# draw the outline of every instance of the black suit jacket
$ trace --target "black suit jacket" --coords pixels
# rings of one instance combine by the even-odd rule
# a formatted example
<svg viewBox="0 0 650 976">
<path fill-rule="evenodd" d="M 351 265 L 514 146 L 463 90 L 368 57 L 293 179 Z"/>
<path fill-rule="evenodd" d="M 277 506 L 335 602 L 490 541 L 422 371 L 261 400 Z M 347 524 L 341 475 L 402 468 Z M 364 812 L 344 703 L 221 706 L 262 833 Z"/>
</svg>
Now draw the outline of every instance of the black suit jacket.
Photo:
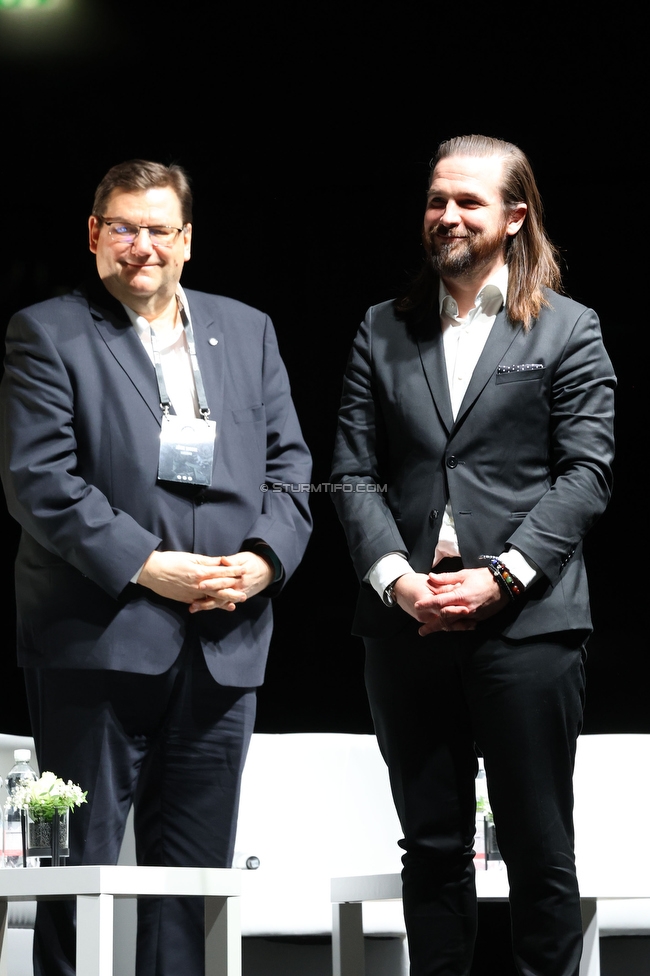
<svg viewBox="0 0 650 976">
<path fill-rule="evenodd" d="M 153 367 L 122 307 L 100 286 L 96 294 L 77 293 L 28 308 L 12 318 L 8 331 L 5 373 L 0 392 L 3 439 L 2 476 L 9 510 L 23 527 L 16 568 L 19 663 L 34 667 L 98 668 L 150 673 L 165 672 L 179 653 L 190 617 L 185 605 L 128 582 L 155 548 L 219 555 L 238 552 L 248 540 L 262 539 L 278 554 L 287 580 L 300 561 L 311 529 L 306 494 L 262 491 L 267 482 L 309 483 L 311 461 L 300 431 L 272 325 L 265 314 L 226 298 L 187 291 L 201 372 L 217 433 L 212 486 L 202 489 L 157 481 L 161 409 Z M 221 684 L 252 687 L 262 683 L 273 615 L 268 597 L 260 594 L 229 613 L 217 610 L 192 616 L 211 673 Z"/>
<path fill-rule="evenodd" d="M 497 317 L 455 421 L 452 417 L 440 323 L 437 314 L 413 333 L 395 314 L 391 301 L 370 309 L 356 338 L 346 373 L 332 477 L 341 486 L 333 495 L 361 582 L 376 561 L 390 551 L 403 552 L 417 572 L 429 572 L 446 503 L 450 499 L 464 566 L 480 567 L 480 554 L 497 555 L 512 545 L 534 561 L 544 574 L 521 601 L 492 621 L 511 639 L 569 630 L 588 631 L 591 627 L 587 585 L 581 549 L 582 538 L 609 501 L 611 475 L 614 374 L 601 339 L 596 313 L 556 293 L 548 293 L 549 304 L 529 331 L 511 324 L 503 310 Z M 357 633 L 378 638 L 404 625 L 402 611 L 384 606 L 367 582 L 363 582 L 354 625 Z"/>
</svg>

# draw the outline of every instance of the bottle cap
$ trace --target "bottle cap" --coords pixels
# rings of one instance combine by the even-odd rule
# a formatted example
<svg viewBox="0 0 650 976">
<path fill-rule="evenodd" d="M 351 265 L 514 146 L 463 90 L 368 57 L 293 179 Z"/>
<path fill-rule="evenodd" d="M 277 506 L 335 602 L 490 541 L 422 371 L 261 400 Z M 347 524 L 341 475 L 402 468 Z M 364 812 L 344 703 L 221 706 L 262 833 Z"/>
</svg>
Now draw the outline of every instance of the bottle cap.
<svg viewBox="0 0 650 976">
<path fill-rule="evenodd" d="M 31 758 L 31 750 L 27 749 L 15 749 L 14 752 L 14 762 L 29 762 Z"/>
</svg>

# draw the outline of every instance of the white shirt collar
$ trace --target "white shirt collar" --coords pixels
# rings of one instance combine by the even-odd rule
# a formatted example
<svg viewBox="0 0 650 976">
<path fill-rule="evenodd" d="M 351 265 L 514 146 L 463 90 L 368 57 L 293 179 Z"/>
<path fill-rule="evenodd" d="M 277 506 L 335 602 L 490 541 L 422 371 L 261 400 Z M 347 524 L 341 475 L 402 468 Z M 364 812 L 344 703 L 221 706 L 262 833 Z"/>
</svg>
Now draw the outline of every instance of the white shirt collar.
<svg viewBox="0 0 650 976">
<path fill-rule="evenodd" d="M 503 264 L 481 289 L 475 299 L 474 314 L 479 310 L 488 315 L 496 315 L 506 301 L 508 284 L 508 264 Z M 458 314 L 458 305 L 447 289 L 442 279 L 439 281 L 439 312 L 457 320 Z M 474 318 L 471 311 L 468 318 Z"/>
<path fill-rule="evenodd" d="M 128 306 L 122 303 L 126 313 L 141 340 L 150 345 L 150 325 L 146 318 L 140 315 Z M 184 331 L 183 323 L 178 323 L 172 332 L 163 335 L 159 337 L 158 341 L 161 351 L 167 347 L 173 345 Z M 189 321 L 191 322 L 189 304 L 180 282 L 177 286 L 176 295 Z"/>
</svg>

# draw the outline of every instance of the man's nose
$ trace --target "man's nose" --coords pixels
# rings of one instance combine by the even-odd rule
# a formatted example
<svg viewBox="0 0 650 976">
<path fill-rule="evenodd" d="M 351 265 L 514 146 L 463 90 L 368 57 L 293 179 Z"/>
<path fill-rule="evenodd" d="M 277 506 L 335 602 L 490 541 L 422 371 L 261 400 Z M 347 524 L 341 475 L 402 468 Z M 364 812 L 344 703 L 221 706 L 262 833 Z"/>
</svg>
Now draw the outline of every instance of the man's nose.
<svg viewBox="0 0 650 976">
<path fill-rule="evenodd" d="M 447 201 L 445 208 L 440 218 L 441 223 L 446 226 L 454 226 L 460 223 L 461 218 L 459 209 L 454 201 Z"/>
<path fill-rule="evenodd" d="M 153 251 L 153 247 L 147 227 L 140 227 L 131 245 L 133 251 L 137 254 L 149 254 Z"/>
</svg>

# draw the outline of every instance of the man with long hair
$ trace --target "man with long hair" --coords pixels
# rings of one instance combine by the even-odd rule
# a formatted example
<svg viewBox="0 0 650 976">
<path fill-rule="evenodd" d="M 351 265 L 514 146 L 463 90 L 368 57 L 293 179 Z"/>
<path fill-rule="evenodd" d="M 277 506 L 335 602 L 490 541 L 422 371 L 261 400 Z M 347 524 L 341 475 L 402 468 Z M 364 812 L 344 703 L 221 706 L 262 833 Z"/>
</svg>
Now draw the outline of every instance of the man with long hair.
<svg viewBox="0 0 650 976">
<path fill-rule="evenodd" d="M 464 976 L 470 972 L 476 924 L 474 857 L 476 749 L 483 753 L 500 849 L 508 868 L 515 963 L 522 976 L 577 976 L 581 950 L 581 917 L 573 851 L 572 770 L 582 715 L 584 646 L 591 624 L 581 539 L 606 506 L 610 494 L 614 377 L 594 312 L 561 295 L 557 257 L 543 227 L 541 201 L 527 157 L 513 144 L 475 134 L 443 142 L 433 161 L 423 226 L 424 266 L 404 298 L 371 307 L 354 343 L 345 380 L 332 479 L 347 489 L 333 494 L 361 584 L 354 629 L 366 644 L 366 682 L 378 740 L 389 767 L 393 794 L 404 834 L 403 889 L 412 976 Z M 387 490 L 367 492 L 369 483 Z"/>
</svg>

